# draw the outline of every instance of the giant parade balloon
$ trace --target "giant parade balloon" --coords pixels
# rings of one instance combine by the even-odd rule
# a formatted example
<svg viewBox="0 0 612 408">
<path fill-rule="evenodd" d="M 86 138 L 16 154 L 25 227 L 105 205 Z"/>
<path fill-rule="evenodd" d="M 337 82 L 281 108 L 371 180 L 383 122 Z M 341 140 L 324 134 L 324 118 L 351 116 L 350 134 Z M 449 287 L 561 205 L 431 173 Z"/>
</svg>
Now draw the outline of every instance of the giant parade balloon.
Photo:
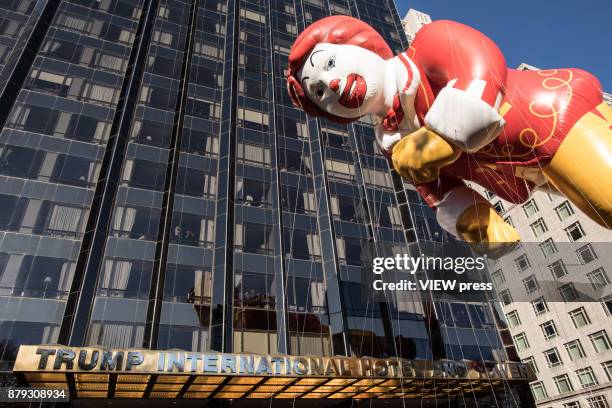
<svg viewBox="0 0 612 408">
<path fill-rule="evenodd" d="M 348 16 L 332 16 L 314 22 L 298 36 L 291 49 L 287 74 L 287 87 L 293 103 L 309 114 L 345 124 L 369 114 L 374 119 L 377 144 L 400 176 L 413 183 L 425 202 L 436 211 L 437 220 L 445 230 L 459 238 L 472 243 L 501 243 L 519 241 L 518 232 L 498 215 L 489 202 L 465 183 L 475 183 L 512 203 L 524 203 L 536 188 L 549 188 L 561 193 L 596 222 L 608 228 L 612 227 L 612 109 L 603 102 L 601 85 L 593 75 L 580 69 L 572 68 L 520 71 L 508 68 L 502 53 L 493 41 L 477 30 L 453 21 L 435 21 L 421 28 L 408 50 L 395 56 L 382 37 L 368 24 Z"/>
</svg>

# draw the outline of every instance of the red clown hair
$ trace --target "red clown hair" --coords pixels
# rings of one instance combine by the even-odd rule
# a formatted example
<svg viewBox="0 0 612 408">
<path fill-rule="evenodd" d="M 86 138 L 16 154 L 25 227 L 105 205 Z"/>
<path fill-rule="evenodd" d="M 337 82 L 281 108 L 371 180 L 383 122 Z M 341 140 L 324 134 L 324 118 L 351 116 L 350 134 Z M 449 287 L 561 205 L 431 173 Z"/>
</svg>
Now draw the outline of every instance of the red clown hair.
<svg viewBox="0 0 612 408">
<path fill-rule="evenodd" d="M 287 78 L 287 89 L 294 105 L 301 108 L 310 115 L 324 117 L 338 123 L 351 123 L 358 118 L 346 118 L 331 114 L 323 110 L 308 98 L 297 76 L 299 71 L 316 45 L 320 43 L 326 43 L 342 45 L 354 45 L 368 50 L 375 53 L 384 59 L 393 58 L 393 53 L 381 35 L 369 25 L 362 21 L 351 17 L 338 15 L 324 18 L 313 23 L 304 30 L 297 38 L 292 46 L 289 58 L 289 66 Z"/>
</svg>

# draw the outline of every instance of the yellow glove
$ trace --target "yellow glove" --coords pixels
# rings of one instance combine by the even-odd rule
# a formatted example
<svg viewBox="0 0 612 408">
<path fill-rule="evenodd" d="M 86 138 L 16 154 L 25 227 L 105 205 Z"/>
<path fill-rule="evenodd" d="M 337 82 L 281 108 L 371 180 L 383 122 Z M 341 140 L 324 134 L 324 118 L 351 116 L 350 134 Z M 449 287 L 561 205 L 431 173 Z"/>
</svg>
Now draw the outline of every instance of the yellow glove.
<svg viewBox="0 0 612 408">
<path fill-rule="evenodd" d="M 494 257 L 502 255 L 512 248 L 516 242 L 520 241 L 520 237 L 516 230 L 509 224 L 504 221 L 491 206 L 489 203 L 478 203 L 466 209 L 459 217 L 456 226 L 460 238 L 472 245 L 477 252 L 486 253 Z"/>
<path fill-rule="evenodd" d="M 440 136 L 425 127 L 423 127 L 418 130 L 404 137 L 393 146 L 392 157 L 392 163 L 394 168 L 400 176 L 410 181 L 414 184 L 430 182 L 438 178 L 439 174 L 439 169 L 452 163 L 458 158 L 461 153 L 459 149 L 447 142 Z"/>
</svg>

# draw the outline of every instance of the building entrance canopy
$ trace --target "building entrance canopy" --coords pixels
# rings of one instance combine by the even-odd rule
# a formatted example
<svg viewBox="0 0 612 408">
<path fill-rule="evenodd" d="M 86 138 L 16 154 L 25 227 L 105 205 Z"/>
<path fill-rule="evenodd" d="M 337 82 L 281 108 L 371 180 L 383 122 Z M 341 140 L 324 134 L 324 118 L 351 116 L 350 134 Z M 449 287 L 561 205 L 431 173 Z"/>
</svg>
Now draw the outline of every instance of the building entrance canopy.
<svg viewBox="0 0 612 408">
<path fill-rule="evenodd" d="M 188 352 L 177 350 L 160 351 L 70 347 L 51 345 L 21 345 L 13 371 L 32 387 L 68 389 L 72 398 L 221 398 L 229 399 L 250 398 L 352 398 L 359 399 L 382 398 L 432 398 L 444 396 L 452 397 L 464 392 L 481 392 L 504 387 L 505 382 L 533 381 L 534 377 L 527 365 L 520 363 L 483 363 L 474 361 L 383 359 L 343 357 L 329 357 Z"/>
</svg>

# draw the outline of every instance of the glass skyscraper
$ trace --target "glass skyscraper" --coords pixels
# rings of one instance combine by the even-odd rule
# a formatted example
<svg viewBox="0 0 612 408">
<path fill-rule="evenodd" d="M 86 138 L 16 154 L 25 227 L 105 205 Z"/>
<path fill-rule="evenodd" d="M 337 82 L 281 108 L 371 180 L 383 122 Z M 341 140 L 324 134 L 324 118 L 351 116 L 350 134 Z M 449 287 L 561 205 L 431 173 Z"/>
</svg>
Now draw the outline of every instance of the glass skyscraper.
<svg viewBox="0 0 612 408">
<path fill-rule="evenodd" d="M 292 355 L 398 357 L 417 360 L 439 359 L 505 362 L 508 358 L 495 303 L 483 297 L 464 302 L 410 292 L 388 295 L 384 302 L 369 300 L 361 279 L 371 257 L 403 253 L 469 254 L 469 250 L 439 229 L 434 216 L 410 186 L 402 183 L 375 146 L 373 126 L 365 120 L 346 126 L 312 118 L 292 106 L 284 85 L 287 57 L 295 37 L 310 23 L 329 14 L 352 15 L 369 23 L 381 33 L 395 52 L 404 51 L 407 42 L 392 0 L 40 0 L 0 1 L 0 371 L 10 373 L 21 344 L 43 344 Z M 462 397 L 473 402 L 486 388 Z M 465 275 L 465 279 L 479 280 L 484 277 Z"/>
</svg>

